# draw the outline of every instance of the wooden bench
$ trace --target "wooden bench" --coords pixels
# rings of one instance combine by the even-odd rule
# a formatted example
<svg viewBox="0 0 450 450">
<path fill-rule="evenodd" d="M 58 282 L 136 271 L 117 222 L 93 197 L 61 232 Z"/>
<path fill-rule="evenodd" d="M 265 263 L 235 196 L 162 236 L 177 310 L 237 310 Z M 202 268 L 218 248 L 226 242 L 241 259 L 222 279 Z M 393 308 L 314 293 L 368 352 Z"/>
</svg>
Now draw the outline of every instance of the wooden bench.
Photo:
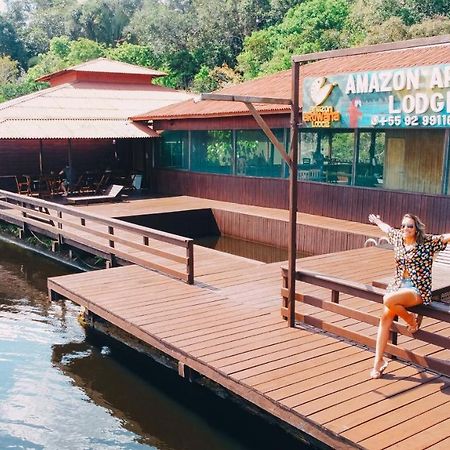
<svg viewBox="0 0 450 450">
<path fill-rule="evenodd" d="M 340 293 L 382 304 L 385 290 L 377 287 L 308 270 L 297 270 L 296 275 L 296 280 L 330 290 L 330 298 L 324 300 L 323 292 L 313 295 L 298 292 L 299 287 L 297 287 L 295 297 L 296 302 L 311 306 L 378 327 L 379 317 L 361 310 L 350 307 L 340 303 Z M 391 330 L 391 337 L 386 349 L 387 353 L 446 375 L 450 377 L 450 361 L 422 354 L 399 345 L 397 337 L 399 333 L 445 349 L 450 349 L 450 338 L 446 336 L 421 329 L 412 335 L 402 323 L 394 321 Z M 370 335 L 354 331 L 316 317 L 314 313 L 308 313 L 304 311 L 295 311 L 296 320 L 354 341 L 375 349 L 376 339 Z M 428 306 L 418 306 L 408 309 L 417 314 L 450 324 L 450 305 L 440 302 L 434 302 Z M 281 292 L 283 299 L 281 311 L 283 317 L 288 318 L 288 296 L 287 281 L 288 273 L 287 268 L 282 268 L 283 286 Z"/>
</svg>

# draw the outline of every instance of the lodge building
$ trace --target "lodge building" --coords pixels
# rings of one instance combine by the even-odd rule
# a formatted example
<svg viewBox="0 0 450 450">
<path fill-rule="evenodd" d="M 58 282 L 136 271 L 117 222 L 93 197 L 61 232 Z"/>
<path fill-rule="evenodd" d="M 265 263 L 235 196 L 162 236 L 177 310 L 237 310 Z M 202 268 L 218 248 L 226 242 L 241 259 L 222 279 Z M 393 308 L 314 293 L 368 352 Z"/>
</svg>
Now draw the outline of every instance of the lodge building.
<svg viewBox="0 0 450 450">
<path fill-rule="evenodd" d="M 156 85 L 153 80 L 165 73 L 100 58 L 41 78 L 50 83 L 50 88 L 0 104 L 0 189 L 10 175 L 55 173 L 68 163 L 76 168 L 78 172 L 103 169 L 115 164 L 125 171 L 142 174 L 145 186 L 151 192 L 166 195 L 186 195 L 274 208 L 288 209 L 288 166 L 242 102 L 195 101 L 192 95 Z M 443 232 L 450 229 L 450 149 L 450 36 L 440 36 L 399 44 L 396 50 L 342 56 L 310 63 L 300 68 L 300 110 L 298 176 L 298 212 L 366 223 L 369 212 L 378 212 L 388 223 L 397 224 L 402 213 L 409 211 L 421 216 L 431 232 Z M 222 89 L 219 94 L 291 99 L 292 71 L 284 71 Z M 256 109 L 286 149 L 290 147 L 291 107 L 286 104 L 255 104 Z"/>
<path fill-rule="evenodd" d="M 344 56 L 311 63 L 300 68 L 300 104 L 301 108 L 298 211 L 307 213 L 364 222 L 370 212 L 379 212 L 387 222 L 396 224 L 403 212 L 414 212 L 423 218 L 431 232 L 441 232 L 450 229 L 449 133 L 450 123 L 450 39 L 422 39 L 416 47 L 367 54 Z M 182 194 L 253 205 L 280 208 L 288 208 L 288 167 L 243 103 L 208 101 L 196 102 L 192 99 L 137 116 L 132 119 L 150 123 L 153 129 L 161 133 L 161 139 L 154 153 L 151 178 L 153 189 L 162 194 Z M 291 95 L 291 71 L 285 71 L 223 89 L 217 93 L 229 95 L 284 98 L 289 99 Z M 290 109 L 289 105 L 255 104 L 256 108 L 279 140 L 288 150 L 290 137 Z"/>
<path fill-rule="evenodd" d="M 107 168 L 121 167 L 122 172 L 147 173 L 147 155 L 151 153 L 152 141 L 159 138 L 158 134 L 146 125 L 133 122 L 128 117 L 143 111 L 159 108 L 191 98 L 193 95 L 156 84 L 154 80 L 167 75 L 163 72 L 103 58 L 98 58 L 42 77 L 37 81 L 49 83 L 48 88 L 0 104 L 0 189 L 15 189 L 15 180 L 25 176 L 39 184 L 39 180 L 58 173 L 67 164 L 74 167 L 78 174 L 90 172 L 89 176 L 100 175 Z"/>
</svg>

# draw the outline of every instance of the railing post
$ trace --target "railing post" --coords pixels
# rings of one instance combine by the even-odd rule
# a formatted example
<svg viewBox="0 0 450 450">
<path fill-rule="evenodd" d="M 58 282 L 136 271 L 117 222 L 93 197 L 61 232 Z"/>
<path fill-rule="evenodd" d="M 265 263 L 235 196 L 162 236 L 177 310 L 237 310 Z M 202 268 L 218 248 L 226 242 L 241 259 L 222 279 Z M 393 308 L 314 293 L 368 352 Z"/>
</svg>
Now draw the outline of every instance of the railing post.
<svg viewBox="0 0 450 450">
<path fill-rule="evenodd" d="M 62 234 L 60 232 L 58 235 L 58 242 L 60 245 L 62 244 L 64 239 Z M 57 214 L 58 219 L 62 219 L 63 215 L 62 211 L 58 211 Z M 58 229 L 62 230 L 63 226 L 61 222 L 59 220 L 58 222 Z"/>
<path fill-rule="evenodd" d="M 108 226 L 108 233 L 113 236 L 114 234 L 114 227 L 112 226 Z M 115 247 L 115 245 L 114 240 L 109 240 L 109 246 L 113 248 Z"/>
<path fill-rule="evenodd" d="M 109 256 L 109 259 L 107 259 L 105 264 L 106 269 L 111 269 L 109 268 L 117 267 L 117 263 L 115 255 L 111 253 Z"/>
<path fill-rule="evenodd" d="M 284 270 L 283 272 L 283 279 L 282 284 L 283 282 L 283 288 L 285 288 L 287 289 L 289 284 L 288 281 L 288 277 L 286 272 Z M 287 297 L 283 297 L 283 305 L 284 307 L 288 307 L 288 299 Z"/>
<path fill-rule="evenodd" d="M 19 202 L 20 206 L 22 206 L 22 208 L 26 208 L 27 207 L 25 202 Z M 22 215 L 25 219 L 27 217 L 27 213 L 24 211 L 22 211 Z"/>
<path fill-rule="evenodd" d="M 390 339 L 392 344 L 394 345 L 398 345 L 398 333 L 395 331 L 390 331 Z M 398 316 L 394 316 L 393 322 L 398 322 Z M 396 356 L 394 355 L 390 355 L 391 359 L 396 359 Z"/>
<path fill-rule="evenodd" d="M 188 275 L 187 282 L 189 284 L 194 284 L 194 250 L 193 241 L 191 240 L 187 242 L 186 253 L 187 263 L 186 271 L 187 269 L 187 277 Z"/>
<path fill-rule="evenodd" d="M 339 303 L 339 291 L 332 290 L 331 293 L 331 302 L 334 303 Z"/>
</svg>

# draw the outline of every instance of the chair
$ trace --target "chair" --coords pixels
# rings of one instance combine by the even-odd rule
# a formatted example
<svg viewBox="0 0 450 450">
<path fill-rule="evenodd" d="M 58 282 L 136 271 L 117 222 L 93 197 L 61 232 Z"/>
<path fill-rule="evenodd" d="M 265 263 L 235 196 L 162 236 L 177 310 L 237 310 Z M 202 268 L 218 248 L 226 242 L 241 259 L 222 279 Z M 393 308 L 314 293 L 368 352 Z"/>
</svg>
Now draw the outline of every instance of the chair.
<svg viewBox="0 0 450 450">
<path fill-rule="evenodd" d="M 17 190 L 18 194 L 29 195 L 31 195 L 31 177 L 28 175 L 22 175 L 20 176 L 16 176 L 16 180 Z"/>
<path fill-rule="evenodd" d="M 298 174 L 299 178 L 300 179 L 305 180 L 309 180 L 310 178 L 310 170 L 299 170 Z"/>
<path fill-rule="evenodd" d="M 66 201 L 70 204 L 83 204 L 105 202 L 119 200 L 120 198 L 119 193 L 125 188 L 121 185 L 113 185 L 115 184 L 109 186 L 104 195 L 99 195 L 76 197 L 68 197 Z"/>
<path fill-rule="evenodd" d="M 311 181 L 323 181 L 324 177 L 323 175 L 323 171 L 320 169 L 310 169 L 306 170 L 299 170 L 299 179 L 301 179 Z"/>
<path fill-rule="evenodd" d="M 310 178 L 308 178 L 312 181 L 323 181 L 323 177 L 324 178 L 322 169 L 310 169 L 310 175 L 309 173 Z"/>
<path fill-rule="evenodd" d="M 141 190 L 143 176 L 140 174 L 136 174 L 132 175 L 132 185 L 134 190 L 139 191 Z"/>
</svg>

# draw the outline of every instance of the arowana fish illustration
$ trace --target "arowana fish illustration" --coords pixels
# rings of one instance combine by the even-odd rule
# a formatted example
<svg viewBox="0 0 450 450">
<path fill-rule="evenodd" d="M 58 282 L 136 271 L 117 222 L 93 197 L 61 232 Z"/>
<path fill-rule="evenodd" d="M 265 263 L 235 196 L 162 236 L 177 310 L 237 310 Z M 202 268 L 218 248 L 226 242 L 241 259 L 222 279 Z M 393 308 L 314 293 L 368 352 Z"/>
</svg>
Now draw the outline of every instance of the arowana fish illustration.
<svg viewBox="0 0 450 450">
<path fill-rule="evenodd" d="M 330 95 L 333 89 L 336 84 L 334 83 L 327 83 L 327 77 L 320 77 L 315 79 L 312 83 L 310 90 L 310 94 L 311 98 L 317 106 L 321 105 Z"/>
</svg>

